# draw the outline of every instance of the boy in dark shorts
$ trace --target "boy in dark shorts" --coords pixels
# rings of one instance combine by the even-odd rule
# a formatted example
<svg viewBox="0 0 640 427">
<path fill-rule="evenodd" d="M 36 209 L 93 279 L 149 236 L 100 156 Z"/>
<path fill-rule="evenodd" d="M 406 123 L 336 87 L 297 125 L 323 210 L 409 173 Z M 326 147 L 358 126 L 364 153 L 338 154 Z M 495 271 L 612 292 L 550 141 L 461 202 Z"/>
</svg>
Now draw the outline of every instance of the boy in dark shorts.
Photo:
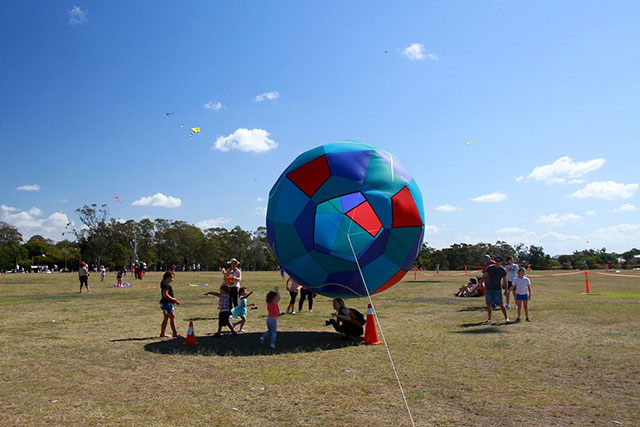
<svg viewBox="0 0 640 427">
<path fill-rule="evenodd" d="M 500 308 L 505 318 L 505 322 L 510 323 L 506 309 L 503 304 L 502 297 L 502 288 L 507 286 L 507 281 L 506 279 L 507 273 L 502 265 L 503 259 L 498 255 L 495 259 L 495 264 L 487 267 L 484 274 L 483 281 L 485 284 L 485 295 L 486 307 L 488 318 L 484 323 L 492 323 L 492 305 L 495 304 Z"/>
<path fill-rule="evenodd" d="M 218 307 L 219 313 L 219 323 L 217 332 L 214 335 L 214 337 L 221 337 L 221 331 L 223 326 L 227 326 L 231 331 L 233 336 L 237 335 L 234 329 L 229 320 L 231 313 L 230 308 L 230 304 L 229 285 L 223 284 L 220 288 L 220 292 L 208 292 L 204 295 L 211 295 L 219 297 Z"/>
</svg>

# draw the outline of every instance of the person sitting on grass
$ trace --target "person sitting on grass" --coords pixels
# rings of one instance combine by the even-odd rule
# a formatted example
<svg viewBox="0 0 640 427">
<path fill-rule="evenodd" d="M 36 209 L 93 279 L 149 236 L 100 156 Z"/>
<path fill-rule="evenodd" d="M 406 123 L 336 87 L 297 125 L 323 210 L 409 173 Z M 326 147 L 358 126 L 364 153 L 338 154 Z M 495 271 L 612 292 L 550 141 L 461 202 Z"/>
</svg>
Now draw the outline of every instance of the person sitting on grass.
<svg viewBox="0 0 640 427">
<path fill-rule="evenodd" d="M 464 285 L 457 290 L 459 291 L 455 293 L 454 296 L 459 297 L 468 297 L 470 293 L 476 290 L 477 286 L 477 282 L 475 278 L 470 278 L 468 283 Z"/>
<path fill-rule="evenodd" d="M 231 331 L 233 336 L 237 335 L 230 322 L 229 319 L 231 315 L 230 307 L 230 303 L 229 286 L 223 284 L 220 288 L 220 292 L 213 292 L 213 291 L 205 293 L 204 295 L 211 295 L 219 297 L 218 305 L 219 315 L 218 329 L 214 336 L 215 337 L 221 337 L 221 331 L 223 326 L 227 326 Z"/>
<path fill-rule="evenodd" d="M 333 301 L 333 308 L 337 311 L 331 314 L 332 318 L 325 322 L 325 326 L 332 325 L 337 332 L 344 333 L 347 339 L 359 340 L 363 333 L 364 318 L 359 319 L 356 314 L 356 310 L 347 308 L 344 302 L 341 298 L 335 298 Z"/>
<path fill-rule="evenodd" d="M 477 277 L 477 285 L 474 290 L 470 292 L 465 295 L 467 297 L 477 297 L 484 296 L 485 294 L 485 286 L 483 282 L 482 277 Z"/>
<path fill-rule="evenodd" d="M 160 306 L 163 312 L 164 316 L 161 328 L 160 337 L 163 338 L 170 337 L 165 333 L 167 324 L 170 320 L 170 324 L 174 338 L 184 338 L 177 333 L 175 315 L 174 304 L 179 305 L 180 303 L 174 296 L 171 284 L 175 275 L 171 272 L 165 272 L 161 284 L 161 292 L 162 298 L 160 301 Z"/>
</svg>

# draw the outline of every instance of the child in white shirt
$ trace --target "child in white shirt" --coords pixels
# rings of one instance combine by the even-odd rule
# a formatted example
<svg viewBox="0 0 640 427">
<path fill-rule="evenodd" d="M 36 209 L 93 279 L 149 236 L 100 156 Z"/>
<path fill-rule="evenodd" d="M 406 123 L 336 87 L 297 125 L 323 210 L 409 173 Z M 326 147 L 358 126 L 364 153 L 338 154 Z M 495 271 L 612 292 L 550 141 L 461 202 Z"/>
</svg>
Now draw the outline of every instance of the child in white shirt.
<svg viewBox="0 0 640 427">
<path fill-rule="evenodd" d="M 525 277 L 525 269 L 520 267 L 517 273 L 517 277 L 513 281 L 513 285 L 515 288 L 515 292 L 517 308 L 517 317 L 516 322 L 520 321 L 521 307 L 524 306 L 525 314 L 527 322 L 531 322 L 528 312 L 528 301 L 531 297 L 531 291 L 530 280 Z"/>
</svg>

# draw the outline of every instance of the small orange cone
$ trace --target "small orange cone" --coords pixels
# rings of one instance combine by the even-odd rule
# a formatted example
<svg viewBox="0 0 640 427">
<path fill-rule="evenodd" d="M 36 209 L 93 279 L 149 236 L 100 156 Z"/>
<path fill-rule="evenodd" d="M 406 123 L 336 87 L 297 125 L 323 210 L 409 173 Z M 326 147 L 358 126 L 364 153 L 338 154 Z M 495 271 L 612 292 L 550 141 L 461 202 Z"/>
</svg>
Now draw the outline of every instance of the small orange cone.
<svg viewBox="0 0 640 427">
<path fill-rule="evenodd" d="M 375 322 L 375 318 L 373 314 L 373 309 L 371 304 L 368 304 L 366 323 L 365 333 L 364 344 L 375 345 L 383 344 L 378 338 L 377 329 Z"/>
<path fill-rule="evenodd" d="M 193 321 L 190 321 L 187 336 L 184 345 L 189 345 L 194 346 L 198 344 L 196 341 L 193 324 Z"/>
</svg>

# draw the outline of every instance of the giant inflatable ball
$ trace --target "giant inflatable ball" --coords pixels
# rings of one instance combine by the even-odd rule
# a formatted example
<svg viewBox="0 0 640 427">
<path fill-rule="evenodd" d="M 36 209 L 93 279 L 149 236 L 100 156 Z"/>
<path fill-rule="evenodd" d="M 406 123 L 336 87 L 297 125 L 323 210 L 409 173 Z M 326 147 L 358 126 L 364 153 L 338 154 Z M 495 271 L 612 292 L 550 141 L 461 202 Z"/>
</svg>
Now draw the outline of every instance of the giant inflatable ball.
<svg viewBox="0 0 640 427">
<path fill-rule="evenodd" d="M 284 171 L 270 191 L 267 212 L 267 229 L 268 241 L 280 263 L 291 277 L 303 287 L 329 297 L 362 297 L 383 291 L 398 282 L 410 269 L 421 247 L 424 233 L 424 213 L 421 193 L 415 181 L 394 156 L 387 152 L 365 144 L 350 142 L 341 142 L 321 146 L 300 154 Z"/>
</svg>

